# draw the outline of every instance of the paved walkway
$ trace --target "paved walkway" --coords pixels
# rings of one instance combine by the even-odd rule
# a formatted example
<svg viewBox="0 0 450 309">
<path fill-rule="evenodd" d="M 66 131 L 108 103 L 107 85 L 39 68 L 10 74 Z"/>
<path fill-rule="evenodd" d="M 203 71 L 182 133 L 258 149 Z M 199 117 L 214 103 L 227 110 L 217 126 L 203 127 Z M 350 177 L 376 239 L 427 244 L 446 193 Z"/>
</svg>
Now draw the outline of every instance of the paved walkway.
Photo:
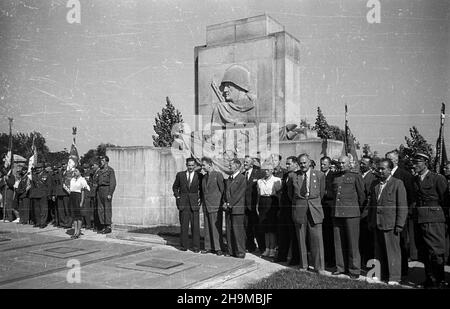
<svg viewBox="0 0 450 309">
<path fill-rule="evenodd" d="M 243 288 L 279 270 L 287 268 L 287 264 L 276 264 L 252 254 L 247 254 L 245 259 L 238 259 L 230 257 L 219 257 L 212 254 L 203 254 L 179 251 L 176 247 L 179 239 L 171 235 L 162 237 L 152 234 L 127 232 L 126 230 L 114 229 L 113 234 L 103 235 L 87 230 L 83 230 L 84 235 L 80 239 L 72 240 L 69 235 L 72 231 L 49 226 L 43 230 L 27 225 L 0 222 L 0 289 L 11 288 L 196 288 L 235 289 Z M 416 262 L 410 262 L 410 282 L 417 283 L 423 281 L 423 264 Z M 372 281 L 362 275 L 360 280 Z M 447 275 L 450 275 L 450 268 L 446 267 Z"/>
</svg>

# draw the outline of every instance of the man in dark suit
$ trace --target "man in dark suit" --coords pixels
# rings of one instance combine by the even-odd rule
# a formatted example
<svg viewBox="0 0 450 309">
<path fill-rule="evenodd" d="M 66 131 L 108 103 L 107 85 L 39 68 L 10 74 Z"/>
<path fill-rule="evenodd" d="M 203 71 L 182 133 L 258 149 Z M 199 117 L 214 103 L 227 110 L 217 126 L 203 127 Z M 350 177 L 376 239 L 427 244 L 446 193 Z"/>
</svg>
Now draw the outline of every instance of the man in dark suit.
<svg viewBox="0 0 450 309">
<path fill-rule="evenodd" d="M 47 226 L 48 210 L 48 201 L 51 197 L 53 193 L 53 181 L 51 176 L 48 172 L 44 170 L 44 163 L 37 163 L 36 168 L 36 172 L 32 176 L 32 185 L 30 193 L 30 197 L 33 201 L 33 204 L 35 216 L 35 227 L 45 228 Z"/>
<path fill-rule="evenodd" d="M 228 254 L 240 258 L 245 258 L 245 240 L 246 236 L 244 227 L 245 205 L 246 180 L 244 175 L 240 173 L 241 163 L 238 159 L 232 159 L 230 163 L 230 169 L 232 173 L 226 181 L 224 201 L 224 208 L 226 215 L 227 244 L 228 248 Z"/>
<path fill-rule="evenodd" d="M 294 156 L 291 156 L 286 159 L 287 172 L 283 175 L 282 182 L 282 190 L 280 202 L 280 208 L 278 218 L 278 244 L 279 246 L 278 255 L 274 262 L 286 262 L 288 257 L 289 249 L 291 249 L 291 258 L 288 265 L 299 265 L 299 255 L 298 242 L 296 234 L 295 225 L 292 219 L 292 201 L 290 197 L 290 175 L 294 173 L 298 170 L 298 158 Z"/>
<path fill-rule="evenodd" d="M 223 220 L 222 211 L 220 208 L 224 190 L 224 180 L 221 173 L 213 170 L 213 161 L 208 157 L 201 158 L 202 168 L 205 173 L 202 178 L 202 184 L 201 189 L 204 218 L 204 229 L 205 233 L 204 244 L 205 249 L 201 253 L 215 253 L 220 256 L 222 253 L 223 244 L 222 221 Z"/>
<path fill-rule="evenodd" d="M 416 243 L 419 250 L 419 259 L 424 263 L 426 280 L 422 285 L 427 288 L 446 287 L 444 266 L 445 264 L 445 220 L 446 222 L 445 214 L 448 210 L 447 191 L 447 182 L 444 176 L 430 171 L 428 167 L 430 159 L 428 155 L 422 153 L 418 153 L 414 156 L 413 165 L 417 174 L 415 181 L 415 185 L 417 190 L 417 200 L 415 209 L 417 224 Z"/>
<path fill-rule="evenodd" d="M 200 228 L 199 219 L 200 199 L 199 191 L 200 187 L 199 174 L 195 172 L 196 162 L 194 158 L 186 158 L 186 164 L 187 170 L 179 172 L 177 174 L 174 182 L 172 188 L 176 201 L 176 205 L 179 211 L 180 225 L 181 230 L 180 234 L 181 250 L 186 252 L 189 247 L 189 225 L 191 226 L 191 230 L 193 241 L 193 247 L 192 251 L 197 253 L 200 249 Z"/>
<path fill-rule="evenodd" d="M 371 192 L 370 205 L 368 208 L 368 215 L 369 229 L 374 232 L 375 246 L 375 258 L 380 262 L 381 268 L 381 278 L 376 278 L 386 281 L 391 285 L 398 285 L 401 278 L 401 260 L 400 235 L 405 226 L 408 210 L 406 191 L 402 181 L 392 176 L 391 172 L 394 166 L 393 162 L 389 159 L 381 159 L 378 165 L 378 172 L 380 179 L 375 186 L 371 186 Z"/>
<path fill-rule="evenodd" d="M 320 273 L 324 271 L 325 266 L 322 230 L 322 224 L 324 216 L 321 202 L 325 192 L 325 177 L 323 173 L 310 168 L 310 157 L 306 154 L 301 154 L 298 158 L 299 170 L 290 175 L 290 180 L 292 207 L 292 216 L 297 234 L 300 260 L 300 268 L 304 269 L 308 269 L 308 250 L 311 255 L 310 265 L 313 266 L 315 271 Z"/>
<path fill-rule="evenodd" d="M 353 279 L 359 278 L 360 274 L 361 264 L 359 248 L 360 222 L 360 209 L 365 200 L 364 184 L 361 175 L 351 171 L 350 160 L 348 156 L 341 156 L 338 161 L 339 167 L 339 171 L 333 179 L 334 205 L 332 210 L 336 263 L 336 271 L 333 275 L 347 274 Z"/>
<path fill-rule="evenodd" d="M 361 211 L 360 232 L 359 244 L 360 248 L 361 256 L 361 262 L 363 269 L 369 260 L 374 258 L 374 236 L 373 232 L 369 231 L 368 206 L 373 186 L 376 185 L 377 178 L 372 172 L 373 161 L 371 157 L 367 156 L 363 156 L 360 161 L 360 171 L 363 179 L 364 185 L 364 189 L 366 198 L 363 203 Z"/>
<path fill-rule="evenodd" d="M 400 241 L 402 256 L 402 280 L 405 281 L 408 275 L 408 262 L 409 258 L 417 261 L 417 250 L 414 238 L 414 222 L 412 216 L 412 211 L 415 206 L 416 198 L 416 193 L 414 189 L 414 185 L 413 176 L 406 170 L 398 166 L 399 160 L 399 151 L 394 150 L 386 153 L 385 157 L 391 160 L 394 165 L 392 172 L 392 176 L 402 181 L 406 189 L 408 205 L 408 215 L 405 226 L 401 234 Z"/>
<path fill-rule="evenodd" d="M 246 156 L 244 160 L 244 170 L 243 174 L 246 180 L 245 205 L 245 218 L 244 223 L 246 234 L 246 248 L 248 252 L 253 252 L 256 250 L 255 237 L 258 245 L 258 249 L 262 252 L 264 252 L 265 248 L 264 234 L 259 230 L 258 222 L 259 224 L 258 216 L 256 210 L 256 204 L 258 195 L 257 190 L 257 180 L 261 178 L 261 174 L 260 169 L 254 168 L 254 160 L 250 156 Z"/>
<path fill-rule="evenodd" d="M 331 214 L 332 208 L 334 202 L 333 185 L 334 172 L 331 169 L 332 160 L 327 156 L 323 156 L 320 160 L 321 171 L 325 174 L 325 193 L 322 200 L 322 206 L 324 213 L 324 217 L 322 226 L 323 230 L 323 239 L 324 247 L 325 263 L 326 267 L 333 268 L 335 267 L 335 260 L 334 239 L 332 218 Z"/>
</svg>

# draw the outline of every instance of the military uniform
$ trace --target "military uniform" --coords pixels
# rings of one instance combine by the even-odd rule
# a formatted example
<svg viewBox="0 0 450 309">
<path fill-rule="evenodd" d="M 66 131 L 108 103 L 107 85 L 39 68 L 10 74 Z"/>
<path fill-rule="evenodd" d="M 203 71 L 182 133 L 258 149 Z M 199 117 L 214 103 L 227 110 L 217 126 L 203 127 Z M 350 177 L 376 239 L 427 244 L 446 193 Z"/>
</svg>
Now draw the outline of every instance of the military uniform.
<svg viewBox="0 0 450 309">
<path fill-rule="evenodd" d="M 53 180 L 54 186 L 54 194 L 56 198 L 56 205 L 58 221 L 59 226 L 66 228 L 70 228 L 72 224 L 72 219 L 70 215 L 69 204 L 69 193 L 64 189 L 63 184 L 67 184 L 66 185 L 68 189 L 70 186 L 70 180 L 73 176 L 73 171 L 59 170 L 59 171 Z"/>
<path fill-rule="evenodd" d="M 116 180 L 114 171 L 110 166 L 106 166 L 98 170 L 97 183 L 97 198 L 98 212 L 99 220 L 101 224 L 109 227 L 112 223 L 112 197 L 116 186 Z M 107 199 L 108 195 L 110 195 L 111 199 Z"/>
<path fill-rule="evenodd" d="M 14 190 L 15 178 L 11 173 L 10 175 L 6 175 L 0 178 L 0 187 L 1 193 L 3 196 L 3 205 L 4 219 L 8 220 L 9 221 L 13 221 L 14 219 L 13 209 L 14 197 Z"/>
<path fill-rule="evenodd" d="M 48 201 L 52 195 L 52 183 L 53 181 L 51 175 L 45 171 L 41 171 L 33 174 L 31 184 L 32 182 L 30 197 L 32 200 L 35 217 L 35 226 L 38 226 L 42 228 L 47 225 L 48 211 Z"/>
<path fill-rule="evenodd" d="M 89 185 L 91 189 L 89 193 L 91 197 L 91 200 L 93 208 L 93 219 L 94 231 L 98 231 L 102 229 L 99 217 L 97 197 L 98 179 L 100 169 L 98 167 L 96 170 L 92 169 L 92 174 L 90 178 L 91 182 Z"/>
<path fill-rule="evenodd" d="M 20 180 L 16 193 L 19 207 L 20 223 L 24 224 L 28 224 L 30 219 L 31 202 L 30 200 L 29 193 L 31 185 L 31 181 L 28 176 L 23 176 Z"/>
<path fill-rule="evenodd" d="M 347 171 L 336 174 L 333 180 L 334 204 L 332 208 L 331 215 L 333 219 L 333 224 L 336 267 L 337 273 L 350 273 L 350 275 L 356 276 L 360 274 L 361 262 L 359 249 L 360 219 L 361 212 L 360 208 L 363 204 L 365 200 L 365 195 L 363 179 L 359 174 L 351 171 Z"/>
<path fill-rule="evenodd" d="M 92 182 L 91 169 L 85 169 L 83 178 L 84 177 L 87 183 L 91 189 L 90 191 L 85 191 L 83 206 L 81 212 L 83 219 L 84 223 L 83 223 L 86 229 L 91 229 L 93 226 L 93 219 L 94 221 L 93 214 L 93 198 L 95 193 L 92 191 L 94 191 L 92 187 L 91 188 Z"/>
<path fill-rule="evenodd" d="M 440 283 L 444 281 L 444 269 L 445 261 L 444 257 L 445 251 L 445 235 L 446 223 L 445 211 L 448 211 L 448 204 L 446 200 L 447 182 L 443 175 L 428 171 L 422 181 L 420 176 L 416 176 L 415 183 L 417 191 L 417 200 L 416 207 L 413 214 L 417 223 L 417 229 L 416 242 L 418 246 L 419 254 L 419 259 L 424 263 L 426 276 L 427 280 L 426 283 L 432 286 Z"/>
</svg>

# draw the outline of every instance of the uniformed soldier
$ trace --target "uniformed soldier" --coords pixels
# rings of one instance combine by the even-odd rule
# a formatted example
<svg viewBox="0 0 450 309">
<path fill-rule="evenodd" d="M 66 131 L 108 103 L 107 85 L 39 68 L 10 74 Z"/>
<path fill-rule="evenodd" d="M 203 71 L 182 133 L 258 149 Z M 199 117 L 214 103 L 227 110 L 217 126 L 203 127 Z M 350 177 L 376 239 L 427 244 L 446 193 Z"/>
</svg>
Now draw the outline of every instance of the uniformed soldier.
<svg viewBox="0 0 450 309">
<path fill-rule="evenodd" d="M 97 193 L 98 213 L 100 221 L 104 228 L 99 233 L 103 234 L 111 233 L 112 215 L 112 199 L 113 195 L 116 185 L 116 180 L 114 171 L 109 165 L 109 156 L 100 156 L 100 170 L 98 171 L 97 188 Z"/>
<path fill-rule="evenodd" d="M 31 204 L 29 196 L 29 192 L 31 187 L 31 180 L 27 174 L 27 168 L 25 167 L 19 172 L 20 180 L 17 190 L 16 188 L 16 194 L 18 199 L 20 219 L 20 224 L 28 224 L 30 219 L 30 209 Z"/>
<path fill-rule="evenodd" d="M 348 156 L 341 156 L 338 161 L 339 172 L 335 176 L 333 181 L 334 204 L 332 211 L 334 238 L 336 266 L 336 270 L 333 275 L 347 274 L 353 279 L 359 278 L 360 274 L 361 262 L 359 248 L 360 224 L 361 208 L 365 200 L 364 182 L 361 176 L 357 173 L 351 171 L 350 160 Z"/>
<path fill-rule="evenodd" d="M 30 194 L 30 198 L 33 200 L 33 204 L 35 216 L 35 227 L 45 228 L 47 226 L 48 210 L 48 200 L 51 199 L 52 191 L 52 183 L 53 181 L 51 176 L 48 172 L 44 170 L 44 163 L 36 163 L 36 172 L 33 174 L 31 183 L 32 185 Z"/>
<path fill-rule="evenodd" d="M 418 247 L 419 259 L 424 262 L 426 279 L 423 285 L 426 288 L 446 287 L 444 269 L 445 261 L 444 257 L 445 251 L 445 223 L 446 219 L 445 214 L 448 211 L 446 202 L 447 182 L 444 176 L 430 171 L 427 166 L 430 160 L 429 156 L 423 153 L 418 153 L 414 156 L 413 165 L 417 175 L 415 181 L 417 192 L 417 201 L 414 213 L 417 221 L 417 231 L 416 240 Z"/>
<path fill-rule="evenodd" d="M 54 182 L 55 172 L 53 167 L 49 163 L 45 163 L 45 171 L 52 177 L 52 181 L 51 185 L 52 187 L 52 191 L 50 199 L 48 201 L 48 218 L 49 224 L 51 224 L 54 226 L 58 226 L 58 221 L 56 213 L 56 200 L 54 192 Z"/>
<path fill-rule="evenodd" d="M 64 188 L 63 184 L 68 182 L 70 185 L 70 178 L 72 177 L 72 173 L 63 168 L 63 165 L 59 162 L 56 167 L 57 167 L 58 171 L 56 175 L 53 180 L 54 186 L 54 194 L 56 201 L 56 211 L 58 219 L 58 226 L 65 228 L 71 228 L 72 222 L 70 215 L 69 208 L 69 192 Z"/>
<path fill-rule="evenodd" d="M 99 163 L 97 159 L 91 164 L 91 169 L 92 173 L 91 178 L 90 177 L 91 182 L 89 185 L 91 189 L 90 192 L 91 200 L 93 207 L 93 218 L 94 232 L 98 232 L 102 231 L 101 223 L 100 222 L 98 212 L 97 194 L 98 182 L 98 177 L 100 169 L 99 168 Z"/>
<path fill-rule="evenodd" d="M 81 212 L 83 217 L 83 223 L 82 221 L 83 226 L 87 229 L 92 229 L 93 225 L 93 210 L 92 195 L 91 191 L 92 191 L 91 185 L 92 183 L 92 179 L 91 175 L 92 171 L 90 169 L 89 164 L 85 163 L 81 166 L 83 171 L 81 174 L 85 179 L 91 189 L 90 191 L 86 191 L 84 195 L 84 204 Z"/>
</svg>

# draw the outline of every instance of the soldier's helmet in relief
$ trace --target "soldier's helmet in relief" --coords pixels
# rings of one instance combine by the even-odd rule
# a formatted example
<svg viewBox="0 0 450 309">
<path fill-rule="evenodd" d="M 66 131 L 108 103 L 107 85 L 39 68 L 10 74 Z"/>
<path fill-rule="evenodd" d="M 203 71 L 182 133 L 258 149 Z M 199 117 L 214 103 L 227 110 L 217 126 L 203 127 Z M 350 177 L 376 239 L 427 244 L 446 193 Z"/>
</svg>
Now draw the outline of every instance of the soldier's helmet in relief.
<svg viewBox="0 0 450 309">
<path fill-rule="evenodd" d="M 221 84 L 221 85 L 226 82 L 228 82 L 232 83 L 247 92 L 249 91 L 250 87 L 250 73 L 248 69 L 241 65 L 235 64 L 231 66 L 225 71 Z"/>
</svg>

